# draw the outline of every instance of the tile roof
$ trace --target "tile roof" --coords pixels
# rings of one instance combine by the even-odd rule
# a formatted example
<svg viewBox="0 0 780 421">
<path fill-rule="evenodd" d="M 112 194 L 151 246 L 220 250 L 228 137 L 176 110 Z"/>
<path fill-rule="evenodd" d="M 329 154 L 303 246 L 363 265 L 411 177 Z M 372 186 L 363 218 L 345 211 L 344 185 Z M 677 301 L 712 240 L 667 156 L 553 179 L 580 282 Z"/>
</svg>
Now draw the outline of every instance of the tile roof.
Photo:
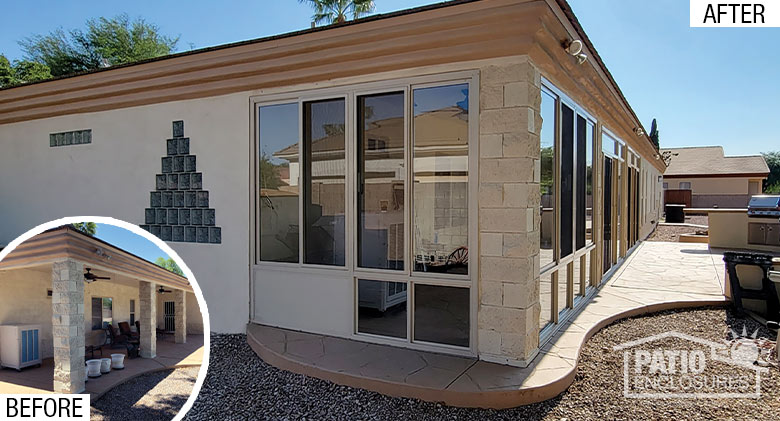
<svg viewBox="0 0 780 421">
<path fill-rule="evenodd" d="M 662 151 L 671 151 L 673 155 L 664 176 L 718 176 L 731 175 L 758 174 L 769 175 L 769 169 L 762 155 L 738 156 L 725 156 L 722 146 L 707 146 L 700 147 L 666 148 Z"/>
</svg>

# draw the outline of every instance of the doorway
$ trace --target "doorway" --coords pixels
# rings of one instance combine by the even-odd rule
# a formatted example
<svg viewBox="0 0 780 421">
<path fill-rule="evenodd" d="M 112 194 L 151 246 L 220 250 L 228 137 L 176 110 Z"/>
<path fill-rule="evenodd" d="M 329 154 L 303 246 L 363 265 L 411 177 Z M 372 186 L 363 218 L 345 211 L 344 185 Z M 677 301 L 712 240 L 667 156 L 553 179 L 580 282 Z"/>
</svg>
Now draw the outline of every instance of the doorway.
<svg viewBox="0 0 780 421">
<path fill-rule="evenodd" d="M 175 331 L 175 301 L 164 301 L 164 330 L 170 332 Z"/>
</svg>

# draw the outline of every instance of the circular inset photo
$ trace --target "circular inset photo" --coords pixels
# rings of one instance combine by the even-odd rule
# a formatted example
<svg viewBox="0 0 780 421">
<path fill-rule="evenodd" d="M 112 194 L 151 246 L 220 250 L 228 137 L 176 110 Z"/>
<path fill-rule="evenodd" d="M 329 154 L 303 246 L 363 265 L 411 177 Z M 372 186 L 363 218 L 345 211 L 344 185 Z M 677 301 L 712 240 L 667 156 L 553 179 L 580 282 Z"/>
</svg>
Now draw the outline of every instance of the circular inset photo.
<svg viewBox="0 0 780 421">
<path fill-rule="evenodd" d="M 207 307 L 194 276 L 183 260 L 165 243 L 136 225 L 105 217 L 69 217 L 43 224 L 25 233 L 0 250 L 0 374 L 0 394 L 90 394 L 91 420 L 140 419 L 180 419 L 191 406 L 201 387 L 208 366 L 209 322 Z"/>
</svg>

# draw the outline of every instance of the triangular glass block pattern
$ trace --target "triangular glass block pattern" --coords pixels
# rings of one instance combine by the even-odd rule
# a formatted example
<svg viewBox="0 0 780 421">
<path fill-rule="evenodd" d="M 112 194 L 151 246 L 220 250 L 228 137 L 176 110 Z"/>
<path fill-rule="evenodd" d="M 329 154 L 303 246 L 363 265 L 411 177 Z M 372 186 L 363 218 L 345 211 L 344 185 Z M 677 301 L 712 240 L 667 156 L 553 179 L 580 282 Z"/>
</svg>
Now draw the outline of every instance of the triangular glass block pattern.
<svg viewBox="0 0 780 421">
<path fill-rule="evenodd" d="M 221 243 L 221 228 L 216 225 L 215 209 L 209 207 L 209 192 L 203 189 L 203 175 L 196 169 L 196 156 L 190 154 L 190 139 L 184 136 L 184 121 L 173 121 L 173 137 L 167 140 L 167 155 L 162 158 L 161 173 L 156 175 L 156 190 L 150 193 L 150 207 L 145 209 L 145 224 L 140 226 L 164 241 L 175 242 L 208 243 L 217 244 Z"/>
</svg>

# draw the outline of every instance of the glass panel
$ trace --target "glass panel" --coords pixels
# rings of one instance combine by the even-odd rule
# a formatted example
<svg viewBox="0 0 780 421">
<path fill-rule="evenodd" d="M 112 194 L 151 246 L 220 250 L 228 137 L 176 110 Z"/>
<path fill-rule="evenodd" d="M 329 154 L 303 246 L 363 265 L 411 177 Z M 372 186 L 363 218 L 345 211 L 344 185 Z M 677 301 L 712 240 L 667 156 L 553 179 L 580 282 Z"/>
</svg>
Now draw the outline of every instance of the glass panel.
<svg viewBox="0 0 780 421">
<path fill-rule="evenodd" d="M 92 326 L 92 330 L 98 330 L 102 328 L 102 299 L 94 296 L 91 300 L 91 312 Z"/>
<path fill-rule="evenodd" d="M 467 347 L 469 346 L 469 327 L 470 323 L 469 302 L 469 289 L 456 287 L 423 285 L 415 285 L 414 319 L 414 340 L 421 341 Z"/>
<path fill-rule="evenodd" d="M 568 106 L 561 104 L 561 140 L 560 151 L 561 171 L 560 204 L 561 208 L 559 212 L 560 216 L 560 242 L 559 249 L 561 257 L 565 257 L 572 253 L 573 245 L 573 210 L 574 188 L 573 184 L 574 168 L 574 111 Z"/>
<path fill-rule="evenodd" d="M 358 263 L 359 267 L 404 270 L 404 181 L 405 177 L 404 158 L 404 92 L 358 97 L 358 118 L 360 122 L 358 129 L 358 206 L 359 215 L 358 224 Z"/>
<path fill-rule="evenodd" d="M 542 91 L 541 113 L 543 121 L 540 135 L 541 171 L 540 190 L 541 194 L 540 209 L 540 265 L 543 267 L 553 262 L 555 258 L 553 249 L 555 190 L 554 169 L 555 127 L 555 99 L 545 91 Z"/>
<path fill-rule="evenodd" d="M 576 185 L 575 189 L 576 193 L 575 197 L 576 209 L 575 251 L 583 248 L 586 244 L 586 200 L 587 192 L 586 184 L 587 173 L 586 169 L 587 149 L 587 122 L 584 117 L 577 115 L 576 120 L 576 160 L 575 165 L 576 177 L 575 181 Z"/>
<path fill-rule="evenodd" d="M 586 139 L 586 157 L 585 162 L 586 170 L 586 188 L 586 197 L 585 201 L 586 211 L 586 242 L 589 244 L 593 243 L 593 205 L 594 207 L 593 198 L 593 156 L 595 133 L 595 125 L 590 121 L 587 122 Z"/>
<path fill-rule="evenodd" d="M 567 297 L 566 293 L 567 289 L 567 277 L 569 265 L 567 264 L 562 267 L 558 272 L 558 295 L 557 310 L 559 313 L 566 309 L 567 305 Z"/>
<path fill-rule="evenodd" d="M 107 327 L 108 325 L 112 324 L 112 298 L 102 298 L 102 315 L 103 327 Z"/>
<path fill-rule="evenodd" d="M 617 175 L 617 183 L 616 190 L 617 194 L 616 201 L 616 215 L 617 221 L 616 225 L 617 229 L 615 230 L 616 246 L 615 252 L 618 257 L 622 256 L 620 247 L 622 230 L 623 228 L 622 223 L 623 193 L 623 185 L 622 180 L 623 174 L 622 167 L 624 166 L 624 162 L 616 161 Z"/>
<path fill-rule="evenodd" d="M 299 115 L 297 103 L 258 107 L 258 116 L 260 196 L 259 210 L 260 214 L 260 257 L 261 261 L 295 262 L 299 261 L 299 150 Z"/>
<path fill-rule="evenodd" d="M 401 338 L 407 338 L 407 284 L 402 282 L 389 282 L 360 279 L 358 283 L 358 332 Z"/>
<path fill-rule="evenodd" d="M 614 139 L 608 135 L 603 133 L 602 138 L 602 151 L 603 151 L 610 154 L 610 155 L 615 154 L 616 148 L 616 143 Z"/>
<path fill-rule="evenodd" d="M 413 90 L 414 118 L 413 142 L 414 148 L 414 206 L 413 213 L 414 230 L 413 237 L 414 269 L 418 271 L 463 274 L 468 274 L 468 150 L 469 136 L 468 113 L 468 84 L 418 89 Z"/>
<path fill-rule="evenodd" d="M 345 99 L 340 99 L 328 100 L 304 103 L 303 115 L 304 205 L 304 263 L 313 264 L 341 266 L 345 265 Z"/>
<path fill-rule="evenodd" d="M 546 274 L 542 275 L 540 279 L 540 322 L 539 327 L 541 329 L 552 322 L 552 270 Z"/>
</svg>

